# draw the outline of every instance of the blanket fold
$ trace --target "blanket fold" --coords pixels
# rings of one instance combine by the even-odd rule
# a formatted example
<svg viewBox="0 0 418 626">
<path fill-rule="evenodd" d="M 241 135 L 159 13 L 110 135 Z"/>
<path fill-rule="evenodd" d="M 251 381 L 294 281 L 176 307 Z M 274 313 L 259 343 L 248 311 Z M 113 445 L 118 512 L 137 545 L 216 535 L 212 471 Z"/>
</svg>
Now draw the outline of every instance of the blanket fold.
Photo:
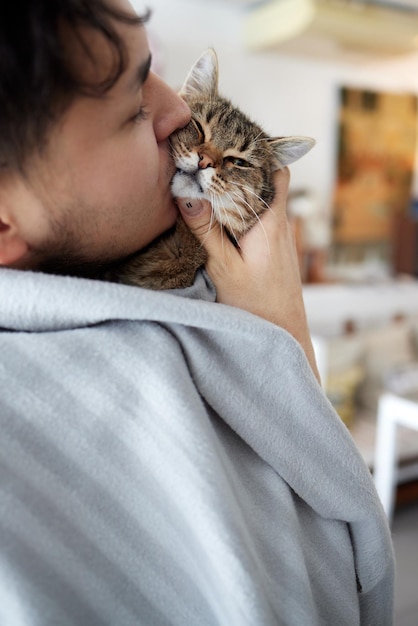
<svg viewBox="0 0 418 626">
<path fill-rule="evenodd" d="M 95 281 L 0 269 L 0 415 L 2 434 L 0 445 L 0 535 L 2 550 L 0 569 L 0 623 L 30 626 L 124 624 L 189 624 L 318 626 L 323 624 L 383 626 L 392 624 L 393 556 L 389 530 L 369 472 L 343 423 L 339 420 L 312 373 L 301 348 L 286 331 L 248 313 L 215 303 L 214 289 L 203 271 L 187 292 L 157 292 Z"/>
</svg>

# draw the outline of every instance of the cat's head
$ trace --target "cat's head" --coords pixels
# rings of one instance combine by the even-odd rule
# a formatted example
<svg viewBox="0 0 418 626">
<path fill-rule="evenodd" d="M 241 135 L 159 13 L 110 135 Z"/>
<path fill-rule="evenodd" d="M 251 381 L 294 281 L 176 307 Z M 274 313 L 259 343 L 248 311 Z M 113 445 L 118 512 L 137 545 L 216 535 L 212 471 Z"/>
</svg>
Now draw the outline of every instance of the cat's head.
<svg viewBox="0 0 418 626">
<path fill-rule="evenodd" d="M 308 137 L 268 137 L 260 127 L 218 93 L 218 63 L 216 53 L 210 48 L 201 55 L 191 69 L 180 92 L 192 110 L 192 119 L 186 127 L 175 132 L 170 138 L 170 142 L 177 172 L 173 179 L 172 190 L 175 197 L 204 198 L 210 200 L 215 217 L 228 231 L 232 236 L 237 237 L 247 230 L 257 220 L 257 216 L 267 208 L 274 195 L 273 172 L 292 163 L 308 152 L 316 142 Z"/>
</svg>

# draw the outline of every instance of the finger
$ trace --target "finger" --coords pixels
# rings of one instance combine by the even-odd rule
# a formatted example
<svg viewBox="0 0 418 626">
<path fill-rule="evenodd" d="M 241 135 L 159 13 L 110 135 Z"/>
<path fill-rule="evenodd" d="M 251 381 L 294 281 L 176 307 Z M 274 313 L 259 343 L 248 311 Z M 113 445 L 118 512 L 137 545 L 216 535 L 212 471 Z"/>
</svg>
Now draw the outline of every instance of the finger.
<svg viewBox="0 0 418 626">
<path fill-rule="evenodd" d="M 218 222 L 214 219 L 211 204 L 205 200 L 182 198 L 177 198 L 176 202 L 182 216 L 186 224 L 191 231 L 200 241 L 210 256 L 216 257 L 222 253 L 222 255 L 231 248 L 235 250 L 234 246 L 223 232 Z"/>
<path fill-rule="evenodd" d="M 271 205 L 272 212 L 285 213 L 286 211 L 288 193 L 289 189 L 290 179 L 290 171 L 288 167 L 277 170 L 274 175 L 274 179 L 275 195 L 273 201 Z"/>
</svg>

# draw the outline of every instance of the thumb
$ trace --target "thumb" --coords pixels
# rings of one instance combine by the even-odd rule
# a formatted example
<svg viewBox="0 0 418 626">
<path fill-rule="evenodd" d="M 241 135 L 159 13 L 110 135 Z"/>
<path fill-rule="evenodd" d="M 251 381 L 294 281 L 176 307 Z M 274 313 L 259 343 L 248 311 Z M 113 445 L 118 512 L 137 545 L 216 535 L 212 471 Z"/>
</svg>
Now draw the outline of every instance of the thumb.
<svg viewBox="0 0 418 626">
<path fill-rule="evenodd" d="M 210 201 L 193 198 L 177 198 L 176 203 L 185 223 L 190 230 L 208 250 L 211 246 L 211 242 L 221 236 L 220 227 L 217 221 L 214 219 L 211 206 Z"/>
</svg>

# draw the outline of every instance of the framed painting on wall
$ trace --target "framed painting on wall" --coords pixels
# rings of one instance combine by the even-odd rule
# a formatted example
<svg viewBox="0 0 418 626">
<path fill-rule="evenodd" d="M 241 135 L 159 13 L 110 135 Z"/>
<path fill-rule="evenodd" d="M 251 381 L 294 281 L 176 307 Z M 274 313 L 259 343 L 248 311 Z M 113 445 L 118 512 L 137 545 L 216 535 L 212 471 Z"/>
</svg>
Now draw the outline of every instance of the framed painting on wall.
<svg viewBox="0 0 418 626">
<path fill-rule="evenodd" d="M 335 250 L 343 250 L 347 254 L 365 255 L 371 249 L 382 250 L 390 254 L 394 215 L 407 212 L 411 202 L 411 192 L 415 163 L 417 131 L 417 95 L 411 94 L 378 92 L 344 87 L 339 90 L 340 97 L 337 172 L 333 209 L 333 244 Z"/>
</svg>

